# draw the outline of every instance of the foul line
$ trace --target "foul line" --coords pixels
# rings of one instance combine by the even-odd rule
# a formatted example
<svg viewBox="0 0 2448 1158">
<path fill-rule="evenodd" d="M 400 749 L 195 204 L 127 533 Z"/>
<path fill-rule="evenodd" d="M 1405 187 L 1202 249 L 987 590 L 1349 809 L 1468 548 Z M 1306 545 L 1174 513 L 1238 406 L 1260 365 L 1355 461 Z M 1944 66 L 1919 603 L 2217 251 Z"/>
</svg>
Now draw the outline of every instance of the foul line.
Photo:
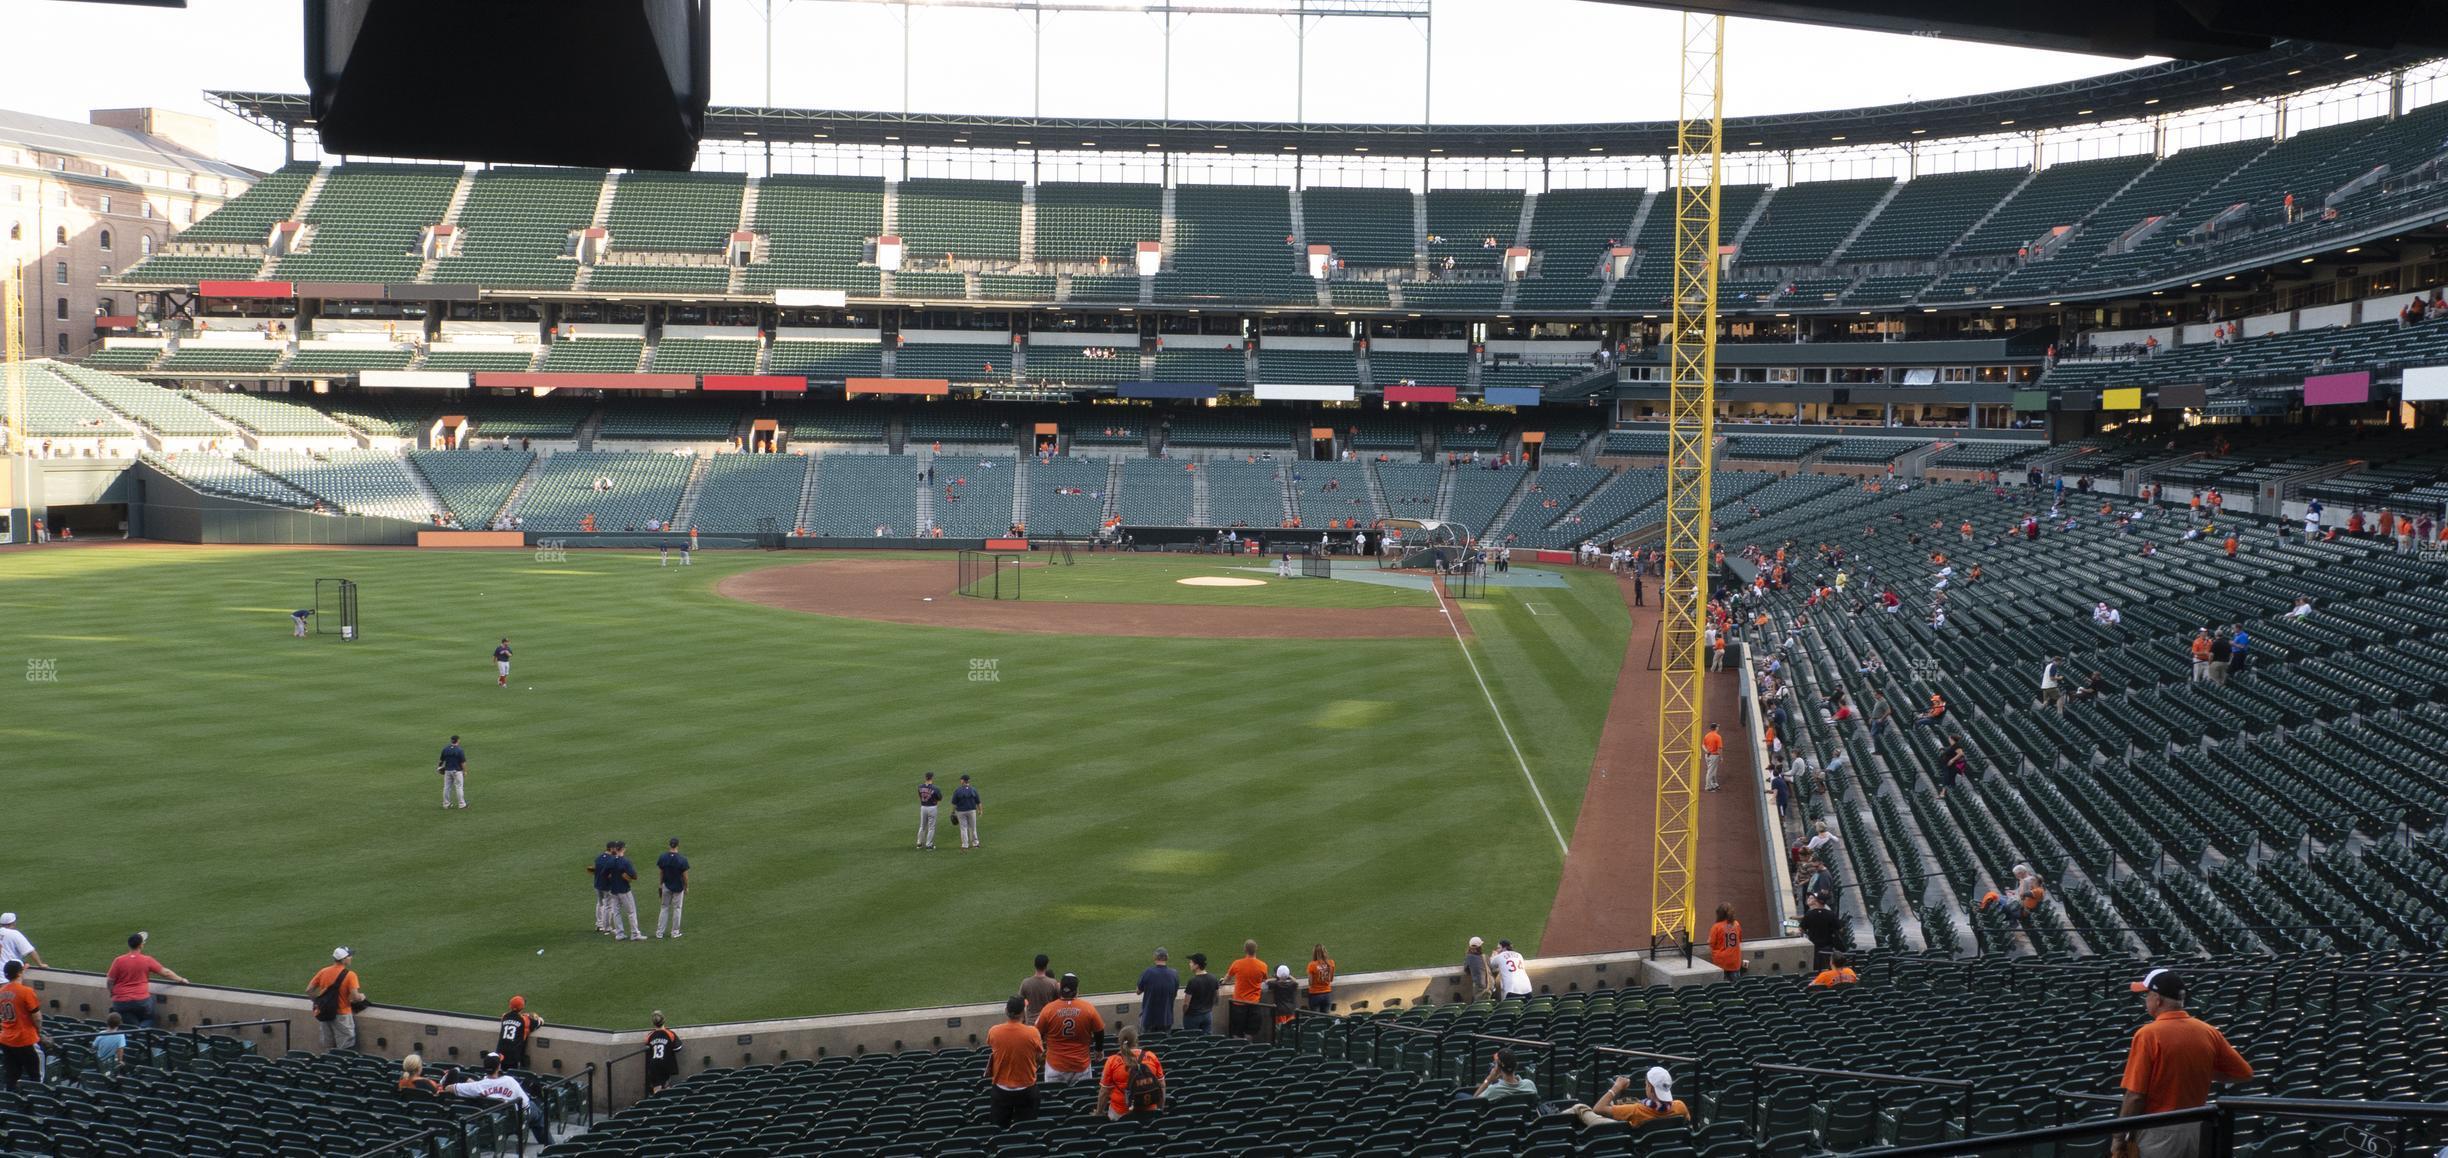
<svg viewBox="0 0 2448 1158">
<path fill-rule="evenodd" d="M 1527 766 L 1515 740 L 1459 629 L 1455 609 L 1450 606 L 1441 586 L 1432 586 L 1460 649 L 1515 759 L 1520 771 L 1547 823 L 1562 855 L 1569 857 L 1569 845 L 1540 789 Z"/>
</svg>

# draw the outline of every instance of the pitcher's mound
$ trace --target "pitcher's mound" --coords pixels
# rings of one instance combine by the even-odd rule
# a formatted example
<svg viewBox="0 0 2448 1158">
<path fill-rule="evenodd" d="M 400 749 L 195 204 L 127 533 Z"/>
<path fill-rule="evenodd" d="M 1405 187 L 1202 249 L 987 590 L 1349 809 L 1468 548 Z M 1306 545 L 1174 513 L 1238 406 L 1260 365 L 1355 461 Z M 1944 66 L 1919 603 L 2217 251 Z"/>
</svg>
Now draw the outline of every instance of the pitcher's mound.
<svg viewBox="0 0 2448 1158">
<path fill-rule="evenodd" d="M 1266 581 L 1250 578 L 1211 576 L 1198 576 L 1176 580 L 1177 584 L 1196 587 L 1251 587 L 1264 586 Z"/>
</svg>

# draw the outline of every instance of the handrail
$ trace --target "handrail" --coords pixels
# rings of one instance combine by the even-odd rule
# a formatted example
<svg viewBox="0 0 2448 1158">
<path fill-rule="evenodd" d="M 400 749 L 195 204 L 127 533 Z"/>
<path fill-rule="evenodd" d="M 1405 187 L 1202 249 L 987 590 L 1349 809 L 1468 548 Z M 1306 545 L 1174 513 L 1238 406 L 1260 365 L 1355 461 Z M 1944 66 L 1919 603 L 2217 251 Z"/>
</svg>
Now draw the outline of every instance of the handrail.
<svg viewBox="0 0 2448 1158">
<path fill-rule="evenodd" d="M 607 1112 L 616 1108 L 611 1104 L 617 1097 L 616 1067 L 622 1062 L 632 1058 L 641 1056 L 649 1052 L 649 1046 L 640 1046 L 632 1051 L 614 1057 L 604 1062 L 604 1074 L 603 1089 Z M 639 1099 L 643 1100 L 650 1092 L 645 1088 L 642 1077 L 639 1089 Z"/>
<path fill-rule="evenodd" d="M 1538 1077 L 1541 1090 L 1558 1090 L 1558 1060 L 1563 1051 L 1550 1042 L 1479 1033 L 1462 1033 L 1448 1036 L 1447 1042 L 1456 1036 L 1471 1041 L 1498 1042 L 1501 1046 L 1533 1051 L 1542 1072 Z M 1467 1068 L 1457 1076 L 1464 1082 L 1468 1081 L 1469 1073 Z M 1438 1049 L 1441 1059 L 1444 1042 L 1440 1041 Z"/>
<path fill-rule="evenodd" d="M 411 1136 L 362 1153 L 359 1158 L 376 1158 L 380 1156 L 399 1154 L 431 1154 L 435 1149 L 426 1143 L 437 1141 L 447 1136 L 441 1129 L 428 1129 Z"/>
<path fill-rule="evenodd" d="M 251 1028 L 278 1025 L 281 1029 L 284 1054 L 293 1048 L 291 1018 L 278 1018 L 235 1022 L 208 1022 L 191 1027 L 189 1032 L 198 1036 L 215 1031 Z"/>
<path fill-rule="evenodd" d="M 2123 1134 L 2134 1130 L 2198 1124 L 2201 1129 L 2212 1131 L 2215 1139 L 2223 1140 L 2228 1133 L 2228 1117 L 2214 1104 L 2179 1110 L 2120 1118 L 2105 1118 L 2003 1134 L 1962 1138 L 1863 1152 L 1876 1154 L 1883 1158 L 1939 1158 L 2006 1150 L 2027 1154 L 2039 1145 Z M 2204 1145 L 2199 1153 L 2218 1154 L 2228 1151 L 2225 1145 Z"/>
<path fill-rule="evenodd" d="M 1753 1061 L 1746 1063 L 1751 1070 L 1767 1073 L 1783 1073 L 1822 1078 L 1930 1086 L 1959 1091 L 1963 1134 L 1971 1135 L 1975 1084 L 1967 1080 L 1896 1074 L 1874 1071 L 1860 1071 Z"/>
</svg>

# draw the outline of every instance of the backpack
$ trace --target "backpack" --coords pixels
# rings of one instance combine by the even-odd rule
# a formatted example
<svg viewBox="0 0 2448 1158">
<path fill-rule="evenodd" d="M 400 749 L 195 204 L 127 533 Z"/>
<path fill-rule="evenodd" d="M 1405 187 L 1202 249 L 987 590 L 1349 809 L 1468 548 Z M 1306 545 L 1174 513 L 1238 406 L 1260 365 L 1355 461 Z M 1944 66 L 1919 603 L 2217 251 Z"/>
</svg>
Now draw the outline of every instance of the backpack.
<svg viewBox="0 0 2448 1158">
<path fill-rule="evenodd" d="M 322 992 L 311 999 L 315 1018 L 320 1021 L 334 1021 L 342 1011 L 341 998 L 348 972 L 344 967 Z"/>
<path fill-rule="evenodd" d="M 1125 1100 L 1129 1111 L 1134 1113 L 1163 1109 L 1163 1082 L 1145 1060 L 1146 1054 L 1126 1064 Z"/>
</svg>

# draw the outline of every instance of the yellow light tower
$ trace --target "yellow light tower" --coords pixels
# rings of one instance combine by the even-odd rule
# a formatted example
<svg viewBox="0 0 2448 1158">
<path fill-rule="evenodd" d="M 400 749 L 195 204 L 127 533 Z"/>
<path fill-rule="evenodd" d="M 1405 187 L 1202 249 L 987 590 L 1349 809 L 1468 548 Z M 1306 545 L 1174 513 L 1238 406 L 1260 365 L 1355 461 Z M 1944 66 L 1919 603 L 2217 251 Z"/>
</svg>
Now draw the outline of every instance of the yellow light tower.
<svg viewBox="0 0 2448 1158">
<path fill-rule="evenodd" d="M 1722 139 L 1723 17 L 1687 11 L 1683 18 L 1677 146 L 1673 162 L 1674 242 L 1673 300 L 1669 336 L 1670 395 L 1661 620 L 1664 648 L 1660 685 L 1655 846 L 1652 901 L 1653 940 L 1688 937 L 1694 928 L 1700 749 L 1703 725 L 1704 633 L 1708 586 Z"/>
</svg>

